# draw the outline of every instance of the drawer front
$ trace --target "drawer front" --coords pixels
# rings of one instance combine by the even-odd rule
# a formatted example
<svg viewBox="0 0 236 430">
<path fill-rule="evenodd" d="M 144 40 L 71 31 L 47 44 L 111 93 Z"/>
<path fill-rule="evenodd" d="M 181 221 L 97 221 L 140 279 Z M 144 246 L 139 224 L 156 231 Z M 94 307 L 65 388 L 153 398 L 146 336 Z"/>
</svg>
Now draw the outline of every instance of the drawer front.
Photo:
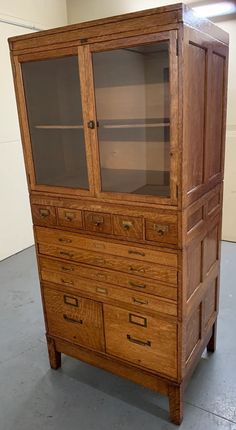
<svg viewBox="0 0 236 430">
<path fill-rule="evenodd" d="M 157 372 L 177 379 L 177 328 L 176 324 L 168 322 L 158 318 L 147 316 L 142 313 L 135 313 L 119 308 L 110 305 L 104 304 L 104 317 L 106 344 L 106 353 L 116 356 Z"/>
<path fill-rule="evenodd" d="M 134 290 L 138 292 L 143 292 L 164 298 L 176 301 L 177 299 L 177 288 L 166 285 L 139 277 L 125 274 L 121 272 L 101 269 L 94 267 L 88 267 L 71 263 L 64 261 L 49 259 L 51 258 L 40 257 L 40 263 L 41 271 L 53 271 L 60 272 L 62 275 L 67 274 L 88 278 L 93 280 L 116 285 Z"/>
<path fill-rule="evenodd" d="M 32 205 L 31 208 L 32 212 L 32 216 L 34 224 L 39 225 L 44 225 L 53 226 L 57 224 L 56 212 L 55 208 L 51 206 L 41 205 Z"/>
<path fill-rule="evenodd" d="M 104 336 L 102 312 L 102 304 L 96 302 L 92 300 L 82 298 L 75 294 L 66 293 L 47 288 L 43 290 L 49 334 L 66 339 L 74 343 L 84 345 L 97 350 L 104 351 Z"/>
<path fill-rule="evenodd" d="M 143 219 L 134 217 L 117 215 L 113 215 L 113 222 L 114 234 L 119 236 L 123 236 L 128 238 L 137 239 L 143 239 L 143 227 L 142 220 Z"/>
<path fill-rule="evenodd" d="M 148 263 L 142 263 L 134 260 L 121 258 L 116 256 L 111 256 L 83 250 L 61 246 L 56 246 L 38 243 L 38 249 L 40 254 L 53 256 L 80 262 L 91 265 L 124 272 L 141 276 L 147 278 L 156 279 L 162 282 L 177 285 L 177 271 L 173 268 L 165 266 L 161 266 Z"/>
<path fill-rule="evenodd" d="M 165 243 L 170 244 L 177 244 L 177 215 L 164 215 L 159 214 L 158 217 L 155 217 L 155 220 L 145 220 L 145 237 L 147 241 L 153 241 Z"/>
<path fill-rule="evenodd" d="M 85 219 L 85 229 L 89 231 L 103 233 L 110 234 L 112 233 L 112 229 L 111 216 L 110 214 L 85 211 L 84 215 Z"/>
<path fill-rule="evenodd" d="M 82 212 L 78 210 L 75 210 L 63 208 L 59 208 L 57 209 L 58 213 L 58 225 L 68 227 L 82 229 L 83 225 L 82 224 Z"/>
<path fill-rule="evenodd" d="M 116 286 L 117 287 L 100 282 L 77 277 L 70 274 L 64 274 L 47 270 L 42 270 L 41 275 L 43 280 L 65 286 L 72 287 L 88 294 L 99 296 L 102 300 L 106 299 L 110 299 L 122 302 L 130 305 L 138 310 L 143 309 L 175 316 L 177 316 L 177 304 L 172 301 L 160 299 L 150 295 L 126 289 Z"/>
<path fill-rule="evenodd" d="M 177 253 L 176 253 L 147 249 L 145 247 L 131 246 L 100 240 L 93 239 L 79 234 L 41 227 L 36 227 L 36 234 L 38 242 L 58 245 L 59 244 L 64 244 L 75 248 L 79 248 L 90 251 L 97 251 L 100 253 L 105 253 L 111 255 L 134 259 L 143 262 L 151 262 L 173 267 L 177 267 Z"/>
</svg>

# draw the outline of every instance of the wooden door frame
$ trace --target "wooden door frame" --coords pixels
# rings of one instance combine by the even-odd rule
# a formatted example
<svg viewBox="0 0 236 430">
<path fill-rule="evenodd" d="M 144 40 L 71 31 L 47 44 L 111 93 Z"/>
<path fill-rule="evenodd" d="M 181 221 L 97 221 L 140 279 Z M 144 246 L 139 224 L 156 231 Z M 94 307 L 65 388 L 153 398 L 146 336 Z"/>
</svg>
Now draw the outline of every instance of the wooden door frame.
<svg viewBox="0 0 236 430">
<path fill-rule="evenodd" d="M 12 56 L 12 66 L 15 77 L 15 89 L 17 101 L 20 126 L 24 157 L 26 169 L 28 185 L 29 189 L 33 191 L 43 192 L 57 194 L 63 194 L 76 195 L 86 197 L 93 197 L 95 193 L 91 146 L 90 137 L 88 133 L 86 118 L 86 115 L 83 114 L 84 133 L 84 140 L 86 156 L 88 176 L 89 188 L 88 190 L 83 189 L 59 186 L 40 185 L 36 183 L 36 178 L 34 166 L 33 155 L 26 103 L 25 97 L 23 80 L 21 68 L 21 64 L 28 61 L 35 61 L 47 59 L 53 59 L 71 56 L 77 56 L 79 65 L 78 70 L 80 82 L 82 110 L 84 114 L 86 110 L 86 89 L 83 84 L 84 80 L 84 72 L 85 68 L 84 63 L 84 46 L 77 47 L 77 46 L 72 47 L 60 49 L 56 49 L 49 51 L 43 51 L 35 53 L 23 54 L 16 56 Z"/>
<path fill-rule="evenodd" d="M 101 191 L 100 157 L 99 156 L 99 143 L 97 127 L 90 131 L 94 163 L 95 196 L 103 200 L 140 202 L 156 204 L 171 205 L 177 206 L 178 198 L 177 188 L 179 180 L 179 159 L 178 142 L 179 138 L 178 133 L 179 129 L 178 118 L 178 105 L 179 101 L 178 86 L 178 58 L 176 50 L 178 39 L 178 33 L 174 30 L 170 31 L 162 32 L 148 35 L 128 37 L 111 41 L 94 43 L 86 46 L 84 51 L 87 74 L 88 111 L 90 120 L 94 121 L 95 125 L 97 125 L 94 78 L 93 73 L 92 54 L 96 52 L 101 52 L 130 46 L 150 44 L 156 42 L 169 41 L 170 88 L 170 116 L 171 120 L 170 127 L 170 197 L 164 197 L 134 194 L 128 193 L 106 192 Z"/>
</svg>

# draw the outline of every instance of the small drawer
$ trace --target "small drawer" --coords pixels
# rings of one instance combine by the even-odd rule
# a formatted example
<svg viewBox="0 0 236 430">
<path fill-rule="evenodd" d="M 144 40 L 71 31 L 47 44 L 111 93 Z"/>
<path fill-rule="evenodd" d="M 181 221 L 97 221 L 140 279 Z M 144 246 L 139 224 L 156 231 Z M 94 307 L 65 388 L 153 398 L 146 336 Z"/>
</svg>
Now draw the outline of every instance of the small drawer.
<svg viewBox="0 0 236 430">
<path fill-rule="evenodd" d="M 43 226 L 47 225 L 51 226 L 57 224 L 56 211 L 54 207 L 52 206 L 41 205 L 37 205 L 33 204 L 31 207 L 32 213 L 33 223 L 36 225 L 43 225 Z"/>
<path fill-rule="evenodd" d="M 75 228 L 81 229 L 82 227 L 82 212 L 79 210 L 75 210 L 63 208 L 59 208 L 57 209 L 58 213 L 58 222 L 60 226 L 70 227 Z"/>
<path fill-rule="evenodd" d="M 147 241 L 163 242 L 169 244 L 177 244 L 177 215 L 172 215 L 160 214 L 155 220 L 151 220 L 145 219 L 145 236 Z"/>
<path fill-rule="evenodd" d="M 105 304 L 103 305 L 104 313 L 104 318 L 106 345 L 106 353 L 122 358 L 130 362 L 166 375 L 176 379 L 177 375 L 177 324 L 168 322 L 160 318 L 148 316 L 137 312 L 130 311 Z"/>
<path fill-rule="evenodd" d="M 103 327 L 102 306 L 103 305 L 92 300 L 79 297 L 78 295 L 65 292 L 57 291 L 53 289 L 44 287 L 43 293 L 49 334 L 63 338 L 77 344 L 81 344 L 97 350 L 104 351 L 104 336 Z"/>
<path fill-rule="evenodd" d="M 86 230 L 96 232 L 110 234 L 112 233 L 111 215 L 106 213 L 97 213 L 93 212 L 85 211 L 85 226 Z"/>
<path fill-rule="evenodd" d="M 119 236 L 123 236 L 128 238 L 139 239 L 143 239 L 143 229 L 142 220 L 143 219 L 134 217 L 118 215 L 113 215 L 113 224 L 114 234 Z"/>
</svg>

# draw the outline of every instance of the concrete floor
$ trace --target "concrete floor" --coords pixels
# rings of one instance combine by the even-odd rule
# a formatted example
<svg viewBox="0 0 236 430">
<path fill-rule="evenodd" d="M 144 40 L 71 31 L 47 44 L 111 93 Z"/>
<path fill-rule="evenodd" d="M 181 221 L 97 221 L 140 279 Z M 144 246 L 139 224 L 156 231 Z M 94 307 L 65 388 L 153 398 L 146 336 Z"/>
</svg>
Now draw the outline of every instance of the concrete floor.
<svg viewBox="0 0 236 430">
<path fill-rule="evenodd" d="M 57 371 L 50 370 L 47 355 L 41 306 L 34 248 L 32 247 L 0 263 L 0 430 L 123 430 L 169 430 L 178 428 L 168 421 L 168 403 L 166 398 L 118 377 L 63 355 L 62 368 Z M 193 376 L 185 395 L 185 416 L 180 430 L 208 430 L 219 429 L 236 430 L 236 288 L 235 284 L 236 270 L 236 244 L 224 242 L 222 246 L 222 284 L 218 330 L 218 343 L 216 353 L 210 356 L 204 355 Z"/>
</svg>

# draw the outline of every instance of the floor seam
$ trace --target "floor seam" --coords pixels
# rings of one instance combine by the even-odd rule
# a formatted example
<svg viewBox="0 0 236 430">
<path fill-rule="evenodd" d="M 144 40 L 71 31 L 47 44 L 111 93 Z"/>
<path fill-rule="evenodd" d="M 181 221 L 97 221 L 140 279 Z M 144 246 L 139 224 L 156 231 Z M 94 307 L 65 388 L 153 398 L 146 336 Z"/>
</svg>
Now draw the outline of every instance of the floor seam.
<svg viewBox="0 0 236 430">
<path fill-rule="evenodd" d="M 203 411 L 211 414 L 215 416 L 225 420 L 231 423 L 236 424 L 236 421 L 234 421 L 230 419 L 216 413 L 209 410 L 203 408 L 199 406 L 186 401 L 184 401 L 184 403 L 196 408 L 197 408 Z"/>
</svg>

